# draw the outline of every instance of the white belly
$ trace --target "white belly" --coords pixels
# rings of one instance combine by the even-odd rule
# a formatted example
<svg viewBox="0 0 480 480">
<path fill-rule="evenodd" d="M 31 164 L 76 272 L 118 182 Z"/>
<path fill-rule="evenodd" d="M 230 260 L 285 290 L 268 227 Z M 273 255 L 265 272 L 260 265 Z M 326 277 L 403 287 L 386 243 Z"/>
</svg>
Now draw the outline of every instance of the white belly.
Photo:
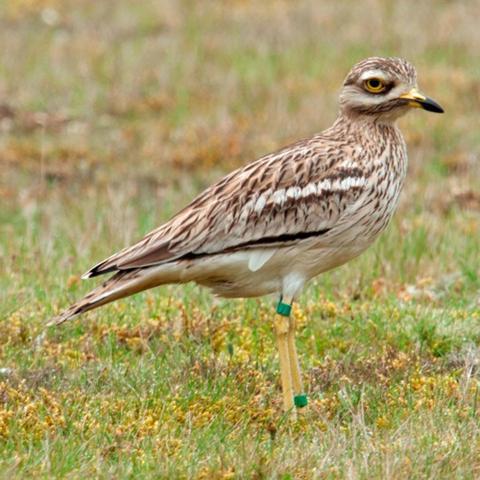
<svg viewBox="0 0 480 480">
<path fill-rule="evenodd" d="M 181 281 L 194 281 L 201 285 L 211 288 L 215 294 L 224 297 L 255 297 L 273 293 L 284 294 L 288 293 L 292 296 L 296 296 L 307 281 L 319 274 L 343 264 L 360 254 L 365 248 L 344 247 L 340 248 L 315 248 L 312 242 L 302 242 L 300 245 L 269 250 L 268 260 L 259 268 L 252 272 L 252 256 L 258 255 L 258 251 L 245 251 L 211 256 L 196 260 L 185 270 Z"/>
</svg>

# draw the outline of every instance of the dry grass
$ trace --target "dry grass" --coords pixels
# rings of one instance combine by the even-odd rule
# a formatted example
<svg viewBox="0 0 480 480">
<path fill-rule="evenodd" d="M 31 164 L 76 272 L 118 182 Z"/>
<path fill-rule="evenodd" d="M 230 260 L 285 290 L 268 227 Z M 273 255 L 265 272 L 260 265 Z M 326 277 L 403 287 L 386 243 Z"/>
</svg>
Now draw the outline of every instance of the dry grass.
<svg viewBox="0 0 480 480">
<path fill-rule="evenodd" d="M 480 138 L 478 134 L 480 75 L 478 57 L 480 4 L 475 1 L 333 2 L 269 0 L 265 2 L 117 1 L 7 0 L 0 4 L 0 261 L 0 477 L 81 478 L 479 478 L 480 439 L 478 421 L 480 286 Z M 321 278 L 307 290 L 295 312 L 300 323 L 299 344 L 312 406 L 294 426 L 281 415 L 276 357 L 270 326 L 271 300 L 214 302 L 207 292 L 193 287 L 164 288 L 108 306 L 58 329 L 43 331 L 46 319 L 90 288 L 77 276 L 101 258 L 132 241 L 167 218 L 219 175 L 287 142 L 326 128 L 334 118 L 339 83 L 356 60 L 372 54 L 403 55 L 418 66 L 420 86 L 447 109 L 443 117 L 416 112 L 402 121 L 411 161 L 408 181 L 396 219 L 379 243 L 357 261 Z"/>
</svg>

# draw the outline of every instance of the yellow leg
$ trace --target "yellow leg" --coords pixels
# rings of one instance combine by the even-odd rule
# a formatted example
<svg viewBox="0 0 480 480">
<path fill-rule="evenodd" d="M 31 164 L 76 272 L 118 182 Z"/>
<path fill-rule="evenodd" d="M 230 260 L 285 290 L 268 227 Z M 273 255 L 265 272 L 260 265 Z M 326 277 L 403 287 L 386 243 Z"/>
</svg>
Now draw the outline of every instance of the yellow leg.
<svg viewBox="0 0 480 480">
<path fill-rule="evenodd" d="M 304 392 L 303 388 L 303 384 L 302 380 L 300 367 L 297 354 L 295 342 L 295 321 L 292 316 L 289 320 L 288 343 L 289 357 L 293 386 L 294 395 L 300 395 Z"/>
<path fill-rule="evenodd" d="M 277 339 L 279 354 L 281 377 L 282 385 L 283 401 L 284 411 L 290 411 L 294 405 L 293 396 L 294 396 L 293 387 L 291 365 L 289 357 L 288 335 L 289 333 L 289 320 L 286 316 L 277 315 L 275 319 L 275 328 Z"/>
</svg>

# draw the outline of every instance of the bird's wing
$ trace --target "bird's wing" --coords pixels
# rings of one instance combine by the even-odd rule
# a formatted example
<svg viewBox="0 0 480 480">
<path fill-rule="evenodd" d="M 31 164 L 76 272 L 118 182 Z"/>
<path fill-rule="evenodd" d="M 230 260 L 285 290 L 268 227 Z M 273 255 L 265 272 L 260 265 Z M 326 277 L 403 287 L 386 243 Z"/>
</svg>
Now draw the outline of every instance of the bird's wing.
<svg viewBox="0 0 480 480">
<path fill-rule="evenodd" d="M 321 236 L 337 224 L 343 213 L 358 197 L 367 183 L 361 169 L 351 166 L 348 151 L 340 145 L 331 145 L 319 136 L 296 143 L 233 172 L 206 190 L 169 221 L 147 235 L 138 243 L 119 252 L 93 267 L 84 277 L 90 277 L 113 271 L 146 267 L 180 259 L 245 249 L 290 244 L 312 236 Z"/>
</svg>

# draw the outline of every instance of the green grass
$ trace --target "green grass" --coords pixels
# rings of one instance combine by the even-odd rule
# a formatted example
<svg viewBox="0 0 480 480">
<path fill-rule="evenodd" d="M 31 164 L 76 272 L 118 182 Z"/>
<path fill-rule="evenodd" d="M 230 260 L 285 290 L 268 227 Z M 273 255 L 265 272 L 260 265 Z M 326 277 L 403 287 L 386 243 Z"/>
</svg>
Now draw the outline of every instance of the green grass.
<svg viewBox="0 0 480 480">
<path fill-rule="evenodd" d="M 475 2 L 392 2 L 377 0 L 366 6 L 361 2 L 270 1 L 192 2 L 9 0 L 0 4 L 0 293 L 0 478 L 276 478 L 280 479 L 339 478 L 478 478 L 480 474 L 479 386 L 480 332 L 480 185 L 478 121 L 478 9 Z M 311 403 L 296 423 L 282 415 L 277 355 L 271 325 L 275 299 L 215 301 L 207 291 L 192 286 L 164 287 L 104 307 L 58 328 L 45 329 L 46 320 L 91 288 L 95 281 L 81 282 L 78 276 L 99 260 L 135 240 L 174 213 L 204 187 L 224 173 L 290 141 L 327 127 L 334 118 L 339 84 L 353 62 L 372 54 L 404 55 L 418 66 L 420 86 L 447 109 L 443 117 L 416 111 L 400 123 L 410 148 L 409 176 L 398 212 L 388 230 L 367 253 L 344 267 L 320 277 L 308 287 L 293 311 L 299 323 L 297 342 Z"/>
</svg>

